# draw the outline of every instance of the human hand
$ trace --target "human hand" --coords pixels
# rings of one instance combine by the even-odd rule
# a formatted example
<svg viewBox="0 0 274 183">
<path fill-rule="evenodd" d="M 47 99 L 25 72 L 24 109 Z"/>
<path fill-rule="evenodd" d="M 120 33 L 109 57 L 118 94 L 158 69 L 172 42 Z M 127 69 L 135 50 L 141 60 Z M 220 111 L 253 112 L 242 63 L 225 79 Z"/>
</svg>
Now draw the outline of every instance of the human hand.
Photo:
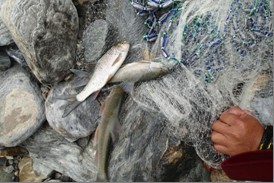
<svg viewBox="0 0 274 183">
<path fill-rule="evenodd" d="M 219 119 L 213 122 L 212 127 L 211 139 L 214 145 L 214 148 L 219 152 L 229 155 L 234 155 L 245 152 L 250 151 L 257 150 L 264 132 L 264 129 L 257 119 L 248 112 L 237 107 L 231 107 L 230 109 L 222 113 Z"/>
</svg>

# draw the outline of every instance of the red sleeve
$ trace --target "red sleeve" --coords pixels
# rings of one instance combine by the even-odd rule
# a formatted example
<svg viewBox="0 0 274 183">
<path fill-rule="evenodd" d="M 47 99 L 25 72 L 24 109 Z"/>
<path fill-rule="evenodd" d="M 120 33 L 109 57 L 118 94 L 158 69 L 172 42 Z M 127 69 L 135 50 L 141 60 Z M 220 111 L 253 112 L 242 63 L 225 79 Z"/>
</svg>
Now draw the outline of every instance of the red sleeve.
<svg viewBox="0 0 274 183">
<path fill-rule="evenodd" d="M 221 165 L 224 171 L 230 179 L 237 180 L 261 181 L 273 181 L 273 151 L 271 150 L 257 150 L 259 151 L 254 151 L 243 153 L 233 156 L 232 156 L 224 161 Z"/>
</svg>

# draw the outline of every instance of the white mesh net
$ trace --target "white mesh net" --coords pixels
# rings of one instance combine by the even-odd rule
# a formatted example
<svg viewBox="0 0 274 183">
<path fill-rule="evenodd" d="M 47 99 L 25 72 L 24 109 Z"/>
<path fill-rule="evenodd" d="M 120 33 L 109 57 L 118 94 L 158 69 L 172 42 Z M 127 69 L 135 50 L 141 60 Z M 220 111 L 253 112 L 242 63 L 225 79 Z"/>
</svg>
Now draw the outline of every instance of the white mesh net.
<svg viewBox="0 0 274 183">
<path fill-rule="evenodd" d="M 265 0 L 230 0 L 224 1 L 208 0 L 204 1 L 195 0 L 176 2 L 168 11 L 173 12 L 162 25 L 157 39 L 152 49 L 152 55 L 154 55 L 154 61 L 162 61 L 174 71 L 160 80 L 140 84 L 133 97 L 139 105 L 152 112 L 161 112 L 167 117 L 171 131 L 177 137 L 194 145 L 198 155 L 206 162 L 213 167 L 219 167 L 220 162 L 224 159 L 224 155 L 218 153 L 213 149 L 210 139 L 210 124 L 226 109 L 230 106 L 237 105 L 244 109 L 249 110 L 265 124 L 272 123 L 273 99 L 273 76 L 272 72 L 273 44 L 272 9 L 273 1 Z"/>
</svg>

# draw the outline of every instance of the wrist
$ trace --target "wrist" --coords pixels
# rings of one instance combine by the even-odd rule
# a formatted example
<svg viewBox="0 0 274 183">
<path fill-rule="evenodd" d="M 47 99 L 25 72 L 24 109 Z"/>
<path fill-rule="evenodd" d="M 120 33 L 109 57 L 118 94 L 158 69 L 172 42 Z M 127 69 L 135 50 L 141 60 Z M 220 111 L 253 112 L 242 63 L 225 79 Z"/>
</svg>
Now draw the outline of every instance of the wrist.
<svg viewBox="0 0 274 183">
<path fill-rule="evenodd" d="M 264 130 L 264 132 L 259 145 L 258 148 L 258 150 L 262 150 L 273 149 L 273 127 L 271 126 L 266 126 Z"/>
</svg>

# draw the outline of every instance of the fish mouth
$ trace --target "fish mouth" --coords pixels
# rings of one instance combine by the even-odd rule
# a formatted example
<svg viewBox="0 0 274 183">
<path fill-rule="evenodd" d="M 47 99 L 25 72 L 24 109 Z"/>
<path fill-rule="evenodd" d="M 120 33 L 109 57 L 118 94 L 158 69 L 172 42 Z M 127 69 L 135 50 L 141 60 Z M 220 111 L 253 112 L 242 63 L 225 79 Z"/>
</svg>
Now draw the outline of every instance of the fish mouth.
<svg viewBox="0 0 274 183">
<path fill-rule="evenodd" d="M 127 51 L 126 52 L 128 51 L 130 46 L 128 42 L 126 41 L 124 41 L 120 43 L 117 45 L 117 48 L 123 51 Z"/>
</svg>

